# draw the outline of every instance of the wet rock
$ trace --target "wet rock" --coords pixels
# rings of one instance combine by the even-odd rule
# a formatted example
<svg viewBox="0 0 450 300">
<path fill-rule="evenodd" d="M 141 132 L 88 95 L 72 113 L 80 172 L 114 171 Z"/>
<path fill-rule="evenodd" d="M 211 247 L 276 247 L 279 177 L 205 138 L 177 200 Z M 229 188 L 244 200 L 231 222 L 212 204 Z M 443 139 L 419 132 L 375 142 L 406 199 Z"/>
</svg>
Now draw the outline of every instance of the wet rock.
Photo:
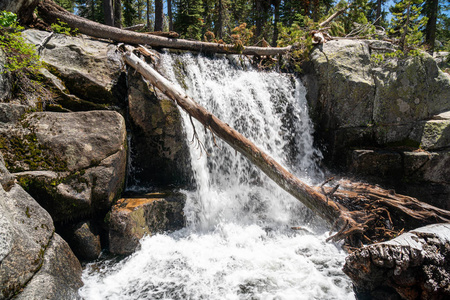
<svg viewBox="0 0 450 300">
<path fill-rule="evenodd" d="M 358 299 L 444 299 L 450 297 L 450 224 L 433 224 L 405 233 L 390 241 L 369 245 L 355 251 L 348 256 L 343 269 L 353 282 Z"/>
<path fill-rule="evenodd" d="M 121 191 L 124 183 L 126 164 L 126 133 L 124 120 L 119 113 L 108 111 L 94 111 L 75 113 L 54 113 L 48 112 L 31 114 L 14 127 L 0 130 L 0 139 L 3 143 L 5 158 L 8 168 L 13 171 L 19 183 L 29 191 L 35 199 L 49 211 L 56 222 L 80 219 L 84 216 L 89 215 L 98 210 L 108 210 L 112 202 L 117 198 Z"/>
<path fill-rule="evenodd" d="M 185 188 L 189 186 L 191 177 L 190 159 L 180 113 L 175 103 L 163 95 L 156 91 L 143 80 L 141 76 L 138 74 L 129 76 L 129 112 L 133 127 L 133 133 L 131 137 L 131 143 L 132 153 L 131 166 L 133 169 L 133 176 L 130 180 L 129 184 L 144 183 L 155 186 L 172 186 Z"/>
<path fill-rule="evenodd" d="M 401 176 L 402 172 L 402 156 L 398 153 L 393 151 L 379 150 L 354 150 L 352 158 L 351 171 L 360 174 L 368 175 L 387 176 L 391 177 L 394 176 Z"/>
<path fill-rule="evenodd" d="M 100 236 L 93 227 L 89 221 L 84 221 L 75 225 L 73 235 L 71 242 L 72 249 L 79 259 L 88 261 L 93 260 L 98 258 L 100 254 L 102 249 L 101 245 Z"/>
<path fill-rule="evenodd" d="M 0 299 L 9 299 L 15 295 L 15 299 L 44 299 L 48 291 L 44 288 L 43 280 L 47 286 L 53 286 L 53 291 L 58 291 L 59 295 L 75 295 L 81 284 L 81 266 L 67 245 L 54 231 L 54 226 L 50 215 L 27 193 L 18 184 L 13 184 L 7 192 L 0 187 Z M 23 294 L 31 288 L 40 291 L 39 293 Z M 3 173 L 8 173 L 4 168 L 0 160 L 0 165 Z M 69 299 L 55 296 L 48 299 Z"/>
<path fill-rule="evenodd" d="M 112 208 L 110 219 L 110 231 L 109 235 L 110 241 L 110 252 L 114 254 L 127 255 L 133 253 L 139 245 L 139 240 L 146 235 L 151 235 L 181 229 L 185 224 L 183 210 L 186 197 L 182 194 L 169 194 L 156 193 L 149 194 L 144 198 L 128 198 L 120 199 L 116 205 Z"/>
<path fill-rule="evenodd" d="M 122 70 L 122 63 L 120 53 L 116 51 L 116 46 L 110 43 L 81 35 L 76 37 L 69 36 L 61 34 L 54 34 L 40 51 L 41 58 L 50 72 L 61 80 L 65 88 L 61 90 L 67 95 L 71 94 L 82 100 L 94 103 L 88 106 L 92 107 L 95 104 L 100 104 L 106 107 L 124 107 L 126 103 L 126 88 L 125 76 Z M 23 36 L 31 43 L 38 46 L 51 34 L 48 32 L 33 30 L 27 30 L 23 32 Z M 62 104 L 67 104 L 69 109 L 74 110 L 86 110 L 82 101 L 77 104 L 77 99 L 70 99 L 67 97 L 62 97 Z"/>
</svg>

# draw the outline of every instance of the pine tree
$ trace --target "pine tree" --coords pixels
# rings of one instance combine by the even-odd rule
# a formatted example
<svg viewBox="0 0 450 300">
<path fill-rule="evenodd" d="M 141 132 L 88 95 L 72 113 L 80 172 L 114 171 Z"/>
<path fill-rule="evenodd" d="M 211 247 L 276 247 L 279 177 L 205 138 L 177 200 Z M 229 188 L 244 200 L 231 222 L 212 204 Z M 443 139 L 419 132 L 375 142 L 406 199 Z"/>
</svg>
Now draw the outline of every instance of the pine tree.
<svg viewBox="0 0 450 300">
<path fill-rule="evenodd" d="M 78 14 L 79 15 L 86 18 L 100 23 L 104 23 L 104 19 L 103 4 L 102 0 L 75 0 L 74 3 L 74 7 L 76 7 Z"/>
<path fill-rule="evenodd" d="M 74 12 L 75 4 L 76 3 L 72 0 L 54 0 L 55 4 L 56 3 L 65 9 L 71 12 Z"/>
<path fill-rule="evenodd" d="M 394 5 L 390 10 L 394 17 L 392 23 L 392 28 L 390 29 L 390 33 L 399 38 L 399 43 L 402 50 L 405 54 L 410 50 L 420 44 L 422 40 L 422 33 L 420 30 L 427 21 L 426 17 L 419 18 L 422 10 L 423 0 L 401 0 Z"/>
<path fill-rule="evenodd" d="M 202 0 L 176 0 L 175 2 L 177 10 L 175 16 L 174 24 L 174 28 L 182 37 L 186 38 L 190 38 L 200 40 L 201 38 L 203 22 L 202 15 L 203 10 L 202 5 Z"/>
</svg>

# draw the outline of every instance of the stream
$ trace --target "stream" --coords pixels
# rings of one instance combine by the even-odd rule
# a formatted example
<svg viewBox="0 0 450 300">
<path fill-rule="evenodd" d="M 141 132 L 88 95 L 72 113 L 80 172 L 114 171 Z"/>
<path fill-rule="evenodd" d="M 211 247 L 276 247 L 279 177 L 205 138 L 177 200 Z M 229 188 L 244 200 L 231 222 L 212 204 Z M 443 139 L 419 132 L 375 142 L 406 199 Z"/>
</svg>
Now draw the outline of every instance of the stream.
<svg viewBox="0 0 450 300">
<path fill-rule="evenodd" d="M 144 237 L 139 250 L 125 259 L 111 259 L 87 265 L 83 273 L 84 286 L 78 291 L 83 299 L 312 299 L 354 299 L 351 282 L 341 270 L 346 254 L 339 245 L 325 241 L 328 236 L 326 224 L 252 165 L 241 155 L 207 131 L 198 122 L 194 121 L 197 138 L 193 138 L 194 130 L 188 115 L 182 111 L 196 188 L 190 191 L 182 191 L 187 197 L 185 209 L 186 227 L 176 232 Z M 178 55 L 163 54 L 161 70 L 164 75 L 207 109 L 241 133 L 293 173 L 309 184 L 323 182 L 324 176 L 320 168 L 321 153 L 313 147 L 312 125 L 305 96 L 306 90 L 298 79 L 289 74 L 257 71 L 241 56 L 221 56 L 213 59 L 190 54 Z"/>
</svg>

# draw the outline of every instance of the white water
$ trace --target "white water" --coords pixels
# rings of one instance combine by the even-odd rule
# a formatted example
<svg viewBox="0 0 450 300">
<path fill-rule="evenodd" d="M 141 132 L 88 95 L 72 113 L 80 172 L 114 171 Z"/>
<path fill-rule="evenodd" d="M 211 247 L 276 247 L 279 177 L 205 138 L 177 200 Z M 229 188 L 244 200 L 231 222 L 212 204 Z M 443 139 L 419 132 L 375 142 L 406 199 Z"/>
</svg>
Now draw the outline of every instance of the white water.
<svg viewBox="0 0 450 300">
<path fill-rule="evenodd" d="M 283 191 L 239 154 L 217 139 L 215 144 L 210 133 L 206 133 L 200 123 L 194 122 L 201 144 L 194 140 L 190 147 L 192 164 L 197 189 L 187 193 L 185 212 L 188 227 L 175 233 L 143 238 L 140 251 L 119 262 L 111 261 L 89 265 L 83 273 L 84 286 L 79 292 L 84 299 L 354 299 L 349 280 L 341 271 L 345 255 L 338 245 L 325 242 L 327 235 L 317 219 L 295 199 Z M 165 74 L 172 82 L 177 82 L 190 96 L 247 137 L 294 173 L 310 183 L 323 179 L 316 162 L 321 154 L 312 147 L 311 125 L 308 117 L 304 89 L 300 82 L 285 74 L 256 72 L 235 56 L 215 60 L 187 55 L 175 58 L 164 54 L 162 61 Z M 194 132 L 188 116 L 184 113 L 186 133 L 191 138 Z M 308 230 L 294 231 L 291 226 L 301 226 Z"/>
</svg>

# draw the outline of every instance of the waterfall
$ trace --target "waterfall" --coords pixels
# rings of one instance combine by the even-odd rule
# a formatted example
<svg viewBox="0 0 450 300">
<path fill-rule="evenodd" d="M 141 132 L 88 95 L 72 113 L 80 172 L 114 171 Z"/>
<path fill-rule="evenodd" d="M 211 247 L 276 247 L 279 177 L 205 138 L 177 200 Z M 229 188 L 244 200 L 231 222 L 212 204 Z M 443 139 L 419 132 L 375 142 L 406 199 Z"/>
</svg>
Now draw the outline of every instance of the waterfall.
<svg viewBox="0 0 450 300">
<path fill-rule="evenodd" d="M 354 299 L 349 279 L 341 271 L 345 254 L 337 245 L 325 242 L 327 235 L 320 221 L 298 201 L 281 189 L 238 153 L 183 112 L 185 129 L 190 141 L 190 152 L 196 190 L 186 191 L 187 199 L 185 209 L 187 227 L 171 234 L 159 234 L 141 239 L 141 249 L 121 262 L 112 260 L 86 266 L 83 275 L 84 286 L 79 292 L 84 299 Z M 188 54 L 177 56 L 163 54 L 161 61 L 161 70 L 169 80 L 178 85 L 200 104 L 248 138 L 290 171 L 312 185 L 324 179 L 318 164 L 322 154 L 313 147 L 312 129 L 308 114 L 304 86 L 293 75 L 255 71 L 247 61 L 238 56 L 224 56 L 214 59 Z M 293 230 L 292 226 L 301 226 L 303 230 Z"/>
</svg>

